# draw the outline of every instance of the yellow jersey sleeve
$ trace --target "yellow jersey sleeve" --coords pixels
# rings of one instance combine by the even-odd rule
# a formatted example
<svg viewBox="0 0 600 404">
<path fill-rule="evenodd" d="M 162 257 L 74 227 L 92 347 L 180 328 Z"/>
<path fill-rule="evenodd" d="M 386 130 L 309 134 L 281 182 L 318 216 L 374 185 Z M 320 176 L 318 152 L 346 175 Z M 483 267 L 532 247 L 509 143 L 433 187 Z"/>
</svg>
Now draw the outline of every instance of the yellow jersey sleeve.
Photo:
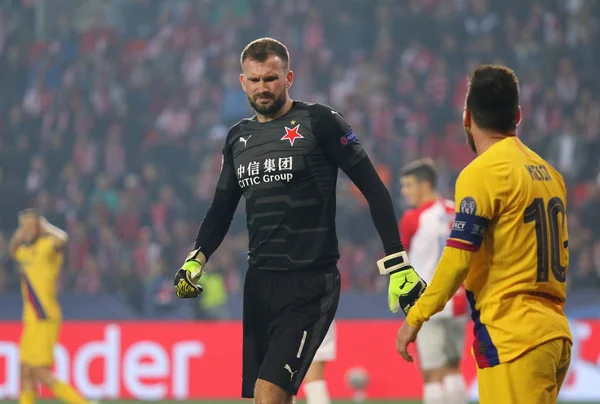
<svg viewBox="0 0 600 404">
<path fill-rule="evenodd" d="M 59 252 L 56 248 L 56 246 L 52 237 L 44 237 L 40 242 L 39 248 L 39 252 L 49 258 L 50 258 L 57 254 Z"/>
<path fill-rule="evenodd" d="M 37 256 L 42 257 L 46 259 L 51 260 L 56 256 L 62 254 L 62 252 L 56 249 L 54 241 L 51 237 L 40 237 L 33 245 L 28 247 L 24 244 L 19 245 L 15 252 L 14 256 L 15 260 L 22 264 L 26 261 L 31 261 L 29 255 L 34 251 Z"/>
<path fill-rule="evenodd" d="M 433 315 L 441 311 L 456 292 L 467 276 L 473 254 L 468 251 L 451 248 L 445 248 L 439 261 L 430 284 L 414 305 L 409 311 L 406 321 L 413 327 L 418 328 Z"/>
<path fill-rule="evenodd" d="M 21 265 L 26 258 L 27 252 L 26 248 L 22 245 L 19 245 L 16 249 L 15 253 L 14 254 L 14 259 Z"/>
<path fill-rule="evenodd" d="M 482 243 L 485 233 L 491 222 L 500 212 L 504 203 L 502 196 L 506 187 L 504 177 L 500 166 L 489 167 L 484 164 L 472 164 L 463 170 L 457 179 L 455 193 L 456 215 L 448 241 L 447 246 L 474 252 L 478 250 Z M 478 163 L 477 159 L 474 163 Z"/>
</svg>

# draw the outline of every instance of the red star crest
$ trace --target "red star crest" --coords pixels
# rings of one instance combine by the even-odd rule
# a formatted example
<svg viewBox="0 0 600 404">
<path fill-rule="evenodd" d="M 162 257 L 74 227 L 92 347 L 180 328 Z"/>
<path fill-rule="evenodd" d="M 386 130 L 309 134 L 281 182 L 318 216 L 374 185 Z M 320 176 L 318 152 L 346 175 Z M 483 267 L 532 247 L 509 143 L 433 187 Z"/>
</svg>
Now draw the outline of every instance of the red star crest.
<svg viewBox="0 0 600 404">
<path fill-rule="evenodd" d="M 299 124 L 292 128 L 285 127 L 286 133 L 280 140 L 289 140 L 291 146 L 293 146 L 296 139 L 303 138 L 305 138 L 299 133 L 298 132 L 300 124 Z"/>
</svg>

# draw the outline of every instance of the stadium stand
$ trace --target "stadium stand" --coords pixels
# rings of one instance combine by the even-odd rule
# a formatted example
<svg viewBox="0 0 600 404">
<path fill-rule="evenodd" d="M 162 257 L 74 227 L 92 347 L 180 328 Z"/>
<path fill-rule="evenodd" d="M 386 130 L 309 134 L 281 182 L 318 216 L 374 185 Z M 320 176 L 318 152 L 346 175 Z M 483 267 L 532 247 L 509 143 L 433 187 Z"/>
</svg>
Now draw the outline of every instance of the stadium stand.
<svg viewBox="0 0 600 404">
<path fill-rule="evenodd" d="M 563 173 L 568 183 L 571 265 L 568 280 L 576 307 L 578 301 L 600 305 L 600 153 L 599 4 L 580 0 L 525 2 L 446 0 L 379 1 L 374 8 L 367 1 L 345 0 L 278 2 L 267 0 L 203 1 L 79 1 L 77 8 L 65 0 L 52 0 L 52 6 L 42 11 L 35 1 L 5 2 L 0 11 L 0 285 L 0 302 L 18 299 L 18 276 L 7 254 L 7 241 L 16 225 L 16 211 L 25 206 L 33 206 L 72 235 L 62 281 L 63 298 L 77 303 L 66 305 L 70 317 L 92 318 L 87 307 L 103 311 L 96 316 L 135 317 L 193 316 L 196 306 L 182 314 L 173 305 L 172 272 L 187 254 L 200 221 L 209 204 L 221 160 L 220 151 L 228 127 L 251 112 L 238 82 L 240 52 L 245 43 L 266 33 L 289 44 L 296 78 L 291 94 L 294 98 L 325 102 L 342 112 L 368 149 L 396 199 L 399 214 L 404 207 L 395 178 L 400 166 L 420 156 L 432 156 L 443 169 L 439 190 L 451 198 L 456 174 L 471 160 L 460 123 L 467 71 L 478 62 L 499 62 L 513 67 L 521 78 L 523 118 L 518 134 Z M 387 286 L 372 264 L 382 252 L 365 203 L 345 178 L 341 180 L 338 212 L 343 286 L 342 315 L 356 309 L 368 316 L 386 309 L 378 296 L 376 309 L 365 295 L 385 293 Z M 210 269 L 222 279 L 215 305 L 238 303 L 245 267 L 245 225 L 243 215 L 237 215 L 226 241 L 210 261 Z M 18 319 L 19 313 L 3 309 L 2 317 Z M 141 279 L 147 285 L 144 293 L 132 285 Z"/>
</svg>

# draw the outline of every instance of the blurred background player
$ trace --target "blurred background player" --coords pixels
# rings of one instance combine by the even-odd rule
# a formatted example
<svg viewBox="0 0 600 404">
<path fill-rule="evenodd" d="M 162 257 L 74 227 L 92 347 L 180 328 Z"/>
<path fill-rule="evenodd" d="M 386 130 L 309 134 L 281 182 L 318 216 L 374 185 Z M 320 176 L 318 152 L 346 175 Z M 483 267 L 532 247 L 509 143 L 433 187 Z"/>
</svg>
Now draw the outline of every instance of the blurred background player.
<svg viewBox="0 0 600 404">
<path fill-rule="evenodd" d="M 88 403 L 71 386 L 56 379 L 51 370 L 54 361 L 53 351 L 58 339 L 61 320 L 61 311 L 57 298 L 56 288 L 63 261 L 64 249 L 68 241 L 68 234 L 51 224 L 34 210 L 26 209 L 20 213 L 18 218 L 19 226 L 11 238 L 9 247 L 11 255 L 20 266 L 21 286 L 23 301 L 23 327 L 20 344 L 21 378 L 21 393 L 19 399 L 19 404 L 33 404 L 36 400 L 36 392 L 39 382 L 49 388 L 56 397 L 69 404 L 83 404 Z"/>
<path fill-rule="evenodd" d="M 463 120 L 468 146 L 478 155 L 460 174 L 456 183 L 456 216 L 450 236 L 429 287 L 409 312 L 397 336 L 397 349 L 406 360 L 412 361 L 406 346 L 415 339 L 423 323 L 442 310 L 464 281 L 474 324 L 473 352 L 476 360 L 480 404 L 555 403 L 570 363 L 572 339 L 564 307 L 566 296 L 566 278 L 569 262 L 566 204 L 567 194 L 562 176 L 547 162 L 522 143 L 516 135 L 521 116 L 518 79 L 511 69 L 497 65 L 481 65 L 474 70 L 469 81 Z"/>
<path fill-rule="evenodd" d="M 325 378 L 325 369 L 328 362 L 335 360 L 336 356 L 336 324 L 334 319 L 324 339 L 316 353 L 304 380 L 304 389 L 307 404 L 330 404 L 331 402 L 328 387 Z"/>
<path fill-rule="evenodd" d="M 432 159 L 421 159 L 409 164 L 402 169 L 400 178 L 402 195 L 412 208 L 404 212 L 400 222 L 400 232 L 412 261 L 425 281 L 430 282 L 450 232 L 454 218 L 454 202 L 441 197 L 436 190 L 438 174 Z M 465 288 L 461 287 L 440 313 L 433 316 L 430 321 L 423 325 L 416 342 L 420 368 L 424 378 L 423 404 L 465 404 L 467 400 L 465 383 L 459 367 L 464 345 L 467 314 Z"/>
</svg>

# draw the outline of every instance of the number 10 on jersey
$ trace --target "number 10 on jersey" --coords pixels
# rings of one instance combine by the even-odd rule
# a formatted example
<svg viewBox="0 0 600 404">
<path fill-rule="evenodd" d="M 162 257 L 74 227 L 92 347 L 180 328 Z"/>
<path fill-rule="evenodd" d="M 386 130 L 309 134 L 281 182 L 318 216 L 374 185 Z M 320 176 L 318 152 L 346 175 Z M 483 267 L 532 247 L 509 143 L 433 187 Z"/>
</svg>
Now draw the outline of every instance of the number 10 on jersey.
<svg viewBox="0 0 600 404">
<path fill-rule="evenodd" d="M 549 279 L 550 268 L 554 277 L 559 282 L 566 282 L 566 267 L 561 264 L 561 249 L 567 248 L 567 242 L 562 236 L 564 227 L 566 224 L 566 216 L 564 203 L 560 198 L 554 197 L 548 201 L 547 207 L 545 204 L 543 198 L 537 198 L 524 210 L 524 219 L 525 223 L 534 222 L 537 242 L 537 282 L 547 282 Z"/>
</svg>

